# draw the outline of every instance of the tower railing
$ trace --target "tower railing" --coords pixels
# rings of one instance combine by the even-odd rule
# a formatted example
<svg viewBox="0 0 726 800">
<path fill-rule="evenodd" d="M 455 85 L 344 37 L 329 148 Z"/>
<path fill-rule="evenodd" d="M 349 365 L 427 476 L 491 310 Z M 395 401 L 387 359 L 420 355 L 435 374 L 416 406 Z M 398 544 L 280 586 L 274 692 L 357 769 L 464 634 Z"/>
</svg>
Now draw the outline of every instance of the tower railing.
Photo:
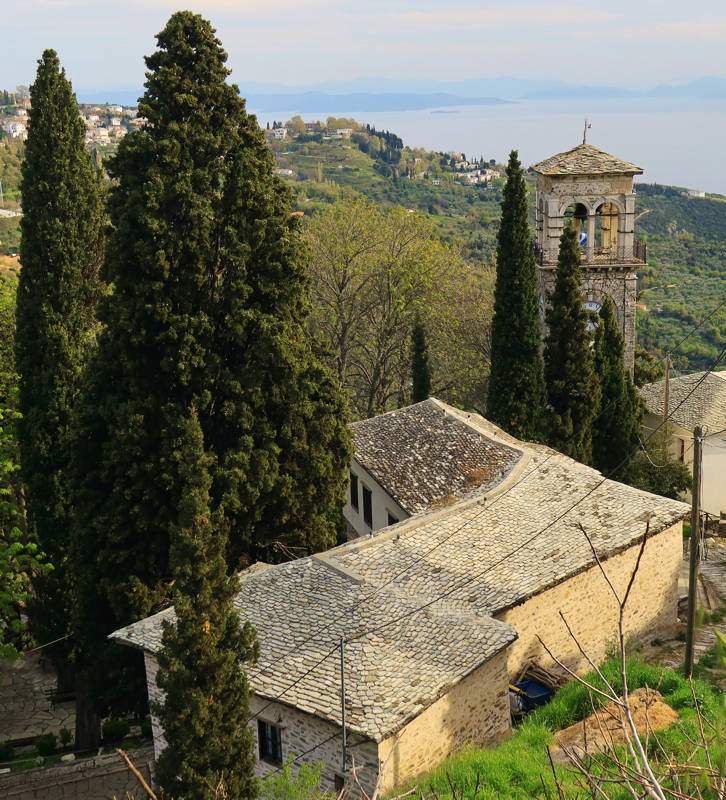
<svg viewBox="0 0 726 800">
<path fill-rule="evenodd" d="M 631 248 L 607 247 L 600 247 L 590 248 L 581 245 L 581 262 L 586 264 L 599 265 L 612 265 L 624 263 L 647 263 L 647 248 L 646 243 L 635 240 Z M 532 246 L 536 262 L 539 266 L 556 265 L 558 258 L 558 250 L 547 250 L 534 241 Z"/>
</svg>

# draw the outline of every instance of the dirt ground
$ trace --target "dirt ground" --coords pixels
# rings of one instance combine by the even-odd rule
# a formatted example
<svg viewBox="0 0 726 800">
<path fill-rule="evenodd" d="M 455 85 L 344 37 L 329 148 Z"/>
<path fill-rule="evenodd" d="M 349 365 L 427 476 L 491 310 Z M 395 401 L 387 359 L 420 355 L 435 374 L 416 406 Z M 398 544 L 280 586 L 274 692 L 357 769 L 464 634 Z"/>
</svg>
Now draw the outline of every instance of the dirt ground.
<svg viewBox="0 0 726 800">
<path fill-rule="evenodd" d="M 614 745 L 625 741 L 622 725 L 621 709 L 611 701 L 601 709 L 584 720 L 558 732 L 554 737 L 560 748 L 552 753 L 553 759 L 561 761 L 567 760 L 567 751 L 581 756 L 587 753 L 603 752 Z M 664 702 L 659 692 L 653 689 L 635 689 L 630 695 L 630 702 L 633 720 L 637 730 L 642 735 L 646 735 L 649 731 L 669 728 L 678 718 L 678 713 Z"/>
</svg>

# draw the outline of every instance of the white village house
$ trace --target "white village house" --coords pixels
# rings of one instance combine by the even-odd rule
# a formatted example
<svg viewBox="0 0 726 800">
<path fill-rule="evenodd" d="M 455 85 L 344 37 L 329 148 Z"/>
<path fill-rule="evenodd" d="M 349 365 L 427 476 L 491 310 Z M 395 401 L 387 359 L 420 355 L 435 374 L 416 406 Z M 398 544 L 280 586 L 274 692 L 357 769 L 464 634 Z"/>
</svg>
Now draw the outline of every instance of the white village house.
<svg viewBox="0 0 726 800">
<path fill-rule="evenodd" d="M 702 426 L 705 437 L 702 444 L 702 487 L 701 508 L 713 517 L 726 513 L 726 372 L 699 372 L 669 379 L 669 415 L 670 451 L 675 458 L 686 464 L 692 474 L 693 468 L 693 431 L 696 426 Z M 643 424 L 647 436 L 662 423 L 665 398 L 665 385 L 664 380 L 642 386 L 640 393 L 648 408 Z"/>
<path fill-rule="evenodd" d="M 548 669 L 554 665 L 537 636 L 573 670 L 587 666 L 559 616 L 562 611 L 585 650 L 598 662 L 616 627 L 617 608 L 580 526 L 585 528 L 612 582 L 622 591 L 631 574 L 648 524 L 650 530 L 627 610 L 627 633 L 649 634 L 674 624 L 677 612 L 677 577 L 682 556 L 682 520 L 690 511 L 686 505 L 604 479 L 600 473 L 546 447 L 519 442 L 477 415 L 468 415 L 433 399 L 353 425 L 359 483 L 371 489 L 372 529 L 384 513 L 400 512 L 402 521 L 323 553 L 274 566 L 256 564 L 243 572 L 235 607 L 255 626 L 260 643 L 259 663 L 248 668 L 260 774 L 276 768 L 292 754 L 302 763 L 324 762 L 325 789 L 335 786 L 354 765 L 361 783 L 369 792 L 383 770 L 382 791 L 429 769 L 464 744 L 492 745 L 511 733 L 508 683 L 533 661 Z M 112 639 L 144 650 L 150 698 L 161 699 L 155 680 L 163 619 L 174 618 L 172 608 L 113 633 Z M 341 693 L 344 674 L 347 748 L 343 765 Z M 153 719 L 155 754 L 164 747 L 163 732 Z M 341 671 L 340 640 L 345 637 L 345 659 Z"/>
</svg>

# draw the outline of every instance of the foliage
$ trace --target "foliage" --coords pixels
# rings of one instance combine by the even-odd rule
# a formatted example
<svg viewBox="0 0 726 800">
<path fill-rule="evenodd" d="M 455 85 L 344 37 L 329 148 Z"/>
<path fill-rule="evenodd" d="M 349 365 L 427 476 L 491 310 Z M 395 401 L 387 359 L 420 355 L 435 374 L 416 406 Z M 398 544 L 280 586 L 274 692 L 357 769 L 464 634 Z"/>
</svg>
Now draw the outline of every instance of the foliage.
<svg viewBox="0 0 726 800">
<path fill-rule="evenodd" d="M 656 382 L 664 377 L 665 372 L 664 368 L 658 360 L 640 344 L 636 343 L 635 347 L 634 362 L 634 372 L 633 381 L 636 387 L 641 387 L 649 383 Z"/>
<path fill-rule="evenodd" d="M 21 501 L 22 488 L 19 478 L 17 435 L 18 414 L 16 410 L 18 377 L 14 367 L 15 315 L 16 280 L 11 276 L 2 276 L 0 280 L 0 657 L 15 657 L 20 649 L 32 641 L 23 612 L 32 597 L 31 578 L 50 572 L 51 566 L 47 564 L 34 539 L 26 534 Z"/>
<path fill-rule="evenodd" d="M 66 728 L 61 728 L 59 732 L 59 739 L 62 747 L 65 749 L 72 743 L 73 739 L 73 732 Z"/>
<path fill-rule="evenodd" d="M 541 344 L 539 317 L 537 270 L 531 244 L 531 234 L 528 222 L 527 197 L 523 174 L 516 150 L 511 152 L 508 164 L 497 250 L 497 272 L 492 329 L 492 358 L 487 405 L 487 417 L 518 439 L 535 440 L 541 434 L 544 410 L 545 390 L 540 348 Z"/>
<path fill-rule="evenodd" d="M 598 380 L 595 374 L 589 333 L 587 329 L 587 313 L 582 305 L 581 292 L 580 252 L 575 227 L 569 226 L 564 229 L 561 239 L 554 289 L 549 298 L 549 306 L 546 311 L 547 333 L 544 350 L 544 369 L 549 407 L 548 444 L 555 449 L 583 463 L 590 463 L 592 456 L 592 428 L 595 415 L 600 400 Z"/>
<path fill-rule="evenodd" d="M 52 733 L 47 733 L 36 737 L 35 744 L 38 755 L 45 757 L 53 755 L 57 748 L 57 737 Z"/>
<path fill-rule="evenodd" d="M 428 346 L 425 325 L 417 318 L 414 323 L 411 339 L 411 365 L 412 387 L 412 402 L 417 403 L 427 399 L 431 392 L 431 368 L 429 358 Z"/>
<path fill-rule="evenodd" d="M 620 480 L 626 474 L 632 456 L 638 447 L 643 413 L 642 406 L 624 360 L 624 339 L 618 323 L 614 302 L 611 297 L 607 296 L 600 311 L 600 323 L 595 332 L 594 353 L 594 366 L 600 389 L 600 401 L 593 427 L 593 465 L 609 478 Z"/>
<path fill-rule="evenodd" d="M 102 726 L 102 735 L 103 741 L 107 744 L 116 744 L 121 742 L 128 734 L 130 730 L 130 726 L 127 720 L 110 718 L 105 720 Z"/>
<path fill-rule="evenodd" d="M 14 753 L 14 747 L 9 741 L 5 741 L 0 743 L 0 762 L 6 762 L 12 760 Z"/>
<path fill-rule="evenodd" d="M 85 127 L 79 116 L 75 96 L 54 51 L 46 50 L 39 62 L 35 83 L 30 89 L 32 101 L 21 183 L 23 209 L 20 275 L 17 298 L 16 366 L 20 377 L 18 438 L 29 527 L 55 569 L 35 581 L 37 600 L 28 607 L 35 635 L 43 641 L 55 640 L 67 634 L 70 609 L 68 558 L 70 534 L 70 507 L 68 469 L 71 415 L 78 394 L 82 370 L 95 339 L 95 308 L 102 289 L 99 276 L 104 218 L 98 174 L 84 148 Z M 58 665 L 68 651 L 61 643 L 45 653 Z"/>
<path fill-rule="evenodd" d="M 312 327 L 326 348 L 328 361 L 348 395 L 355 416 L 366 417 L 406 404 L 410 397 L 411 368 L 409 343 L 417 317 L 426 327 L 433 377 L 432 393 L 453 399 L 455 392 L 464 406 L 474 404 L 489 353 L 475 348 L 488 337 L 487 290 L 486 279 L 467 273 L 458 252 L 443 245 L 433 234 L 431 224 L 421 216 L 396 207 L 387 212 L 363 199 L 343 200 L 315 215 L 304 228 L 309 251 L 309 268 L 312 280 Z M 468 338 L 461 334 L 468 327 Z"/>
<path fill-rule="evenodd" d="M 547 747 L 554 748 L 553 732 L 580 720 L 592 713 L 592 702 L 597 708 L 602 702 L 578 682 L 572 681 L 557 692 L 551 702 L 529 715 L 508 740 L 492 749 L 467 748 L 448 759 L 429 773 L 403 787 L 397 787 L 393 793 L 396 797 L 415 783 L 424 798 L 472 798 L 474 790 L 478 784 L 477 800 L 493 800 L 504 797 L 514 800 L 529 800 L 533 797 L 559 797 L 547 753 Z M 679 710 L 680 718 L 670 729 L 657 733 L 669 757 L 684 759 L 693 756 L 694 742 L 699 740 L 699 727 L 688 682 L 680 673 L 631 658 L 627 664 L 627 679 L 630 690 L 646 686 L 658 689 L 668 704 Z M 694 688 L 707 722 L 713 724 L 719 720 L 720 707 L 719 697 L 705 684 L 695 680 Z M 567 766 L 555 762 L 554 770 L 566 798 L 587 797 L 577 774 Z M 601 666 L 608 680 L 621 692 L 619 659 L 613 659 Z M 633 796 L 612 785 L 606 795 L 613 800 Z M 593 672 L 584 678 L 596 686 L 600 685 Z"/>
<path fill-rule="evenodd" d="M 321 797 L 320 785 L 323 771 L 325 765 L 322 761 L 312 765 L 301 763 L 297 769 L 297 775 L 293 773 L 293 761 L 294 757 L 290 755 L 287 763 L 278 771 L 270 773 L 263 778 L 260 785 L 258 796 L 264 800 L 314 800 Z"/>
<path fill-rule="evenodd" d="M 658 431 L 643 442 L 640 450 L 631 462 L 627 474 L 627 482 L 637 488 L 673 499 L 679 499 L 683 493 L 689 491 L 692 485 L 692 478 L 687 466 L 674 458 L 668 447 L 666 434 L 662 431 Z"/>
<path fill-rule="evenodd" d="M 210 512 L 210 466 L 214 458 L 204 453 L 202 430 L 194 412 L 164 441 L 166 470 L 172 481 L 183 487 L 176 517 L 170 529 L 170 573 L 173 583 L 174 621 L 165 621 L 159 660 L 158 685 L 165 693 L 165 700 L 152 709 L 158 716 L 168 745 L 158 759 L 155 776 L 167 796 L 198 800 L 215 797 L 215 787 L 223 782 L 229 798 L 255 798 L 257 783 L 252 777 L 254 766 L 254 739 L 247 723 L 249 715 L 249 686 L 239 664 L 255 660 L 258 648 L 252 627 L 247 622 L 242 630 L 232 600 L 238 588 L 237 575 L 228 576 L 225 558 L 227 541 L 226 528 L 220 523 L 221 513 Z"/>
<path fill-rule="evenodd" d="M 308 285 L 288 193 L 272 173 L 272 158 L 255 118 L 248 115 L 236 88 L 227 83 L 226 56 L 207 21 L 186 11 L 173 16 L 158 38 L 158 50 L 147 59 L 147 84 L 138 109 L 149 123 L 124 138 L 108 168 L 115 181 L 109 200 L 113 227 L 105 267 L 115 290 L 98 311 L 104 325 L 77 416 L 77 434 L 74 440 L 77 584 L 81 595 L 74 631 L 88 677 L 103 676 L 95 688 L 99 710 L 137 710 L 144 680 L 136 655 L 106 642 L 107 633 L 167 606 L 172 597 L 169 557 L 172 535 L 186 487 L 169 469 L 169 444 L 194 409 L 202 431 L 204 453 L 212 453 L 210 500 L 217 534 L 228 536 L 227 563 L 231 571 L 256 560 L 275 560 L 324 548 L 335 542 L 336 529 L 327 511 L 343 503 L 350 449 L 343 399 L 334 381 L 318 361 L 307 335 Z"/>
</svg>

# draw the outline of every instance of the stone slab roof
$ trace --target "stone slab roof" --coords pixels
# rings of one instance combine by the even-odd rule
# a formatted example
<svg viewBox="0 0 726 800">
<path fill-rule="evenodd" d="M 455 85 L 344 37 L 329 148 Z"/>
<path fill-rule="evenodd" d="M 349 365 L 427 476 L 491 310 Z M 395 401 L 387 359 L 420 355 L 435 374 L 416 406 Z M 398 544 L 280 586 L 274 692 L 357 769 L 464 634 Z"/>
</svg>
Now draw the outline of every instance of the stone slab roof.
<svg viewBox="0 0 726 800">
<path fill-rule="evenodd" d="M 578 525 L 584 525 L 601 559 L 619 553 L 643 539 L 647 520 L 653 536 L 690 514 L 689 506 L 606 480 L 597 472 L 543 446 L 522 444 L 477 415 L 467 415 L 446 405 L 447 413 L 501 446 L 519 450 L 521 456 L 504 481 L 483 495 L 465 498 L 448 507 L 417 516 L 321 554 L 272 567 L 253 566 L 242 575 L 242 589 L 235 602 L 242 616 L 256 627 L 261 645 L 260 663 L 248 673 L 253 691 L 339 724 L 340 678 L 337 645 L 341 636 L 346 636 L 346 690 L 350 705 L 348 723 L 353 730 L 378 741 L 394 733 L 481 664 L 508 646 L 516 637 L 516 632 L 493 616 L 595 565 L 594 556 Z M 117 640 L 153 651 L 160 647 L 161 623 L 174 612 L 169 610 L 111 634 Z"/>
<path fill-rule="evenodd" d="M 709 434 L 726 429 L 726 372 L 698 372 L 670 379 L 669 396 L 669 412 L 677 425 L 690 431 L 697 425 L 705 426 Z M 664 380 L 642 386 L 639 390 L 650 412 L 659 416 L 663 416 L 664 398 Z M 694 387 L 703 379 L 702 383 L 694 391 Z"/>
<path fill-rule="evenodd" d="M 617 173 L 634 175 L 643 173 L 642 168 L 611 155 L 585 142 L 569 150 L 552 156 L 532 166 L 535 172 L 546 175 L 582 175 L 613 174 Z"/>
<path fill-rule="evenodd" d="M 259 696 L 280 702 L 341 725 L 339 638 L 361 630 L 373 630 L 417 609 L 419 600 L 395 585 L 379 590 L 346 575 L 314 556 L 242 575 L 242 588 L 234 602 L 242 618 L 250 621 L 259 633 L 260 653 L 258 664 L 247 671 L 251 687 Z M 378 742 L 394 733 L 442 695 L 454 684 L 517 639 L 512 627 L 483 615 L 448 608 L 445 602 L 396 622 L 375 633 L 345 643 L 347 728 Z M 162 621 L 175 619 L 172 608 L 112 634 L 115 639 L 154 652 L 161 648 Z"/>
<path fill-rule="evenodd" d="M 404 510 L 413 515 L 467 496 L 485 492 L 502 481 L 521 457 L 520 451 L 484 436 L 482 432 L 449 413 L 445 404 L 433 398 L 422 402 L 352 424 L 355 458 Z"/>
</svg>

